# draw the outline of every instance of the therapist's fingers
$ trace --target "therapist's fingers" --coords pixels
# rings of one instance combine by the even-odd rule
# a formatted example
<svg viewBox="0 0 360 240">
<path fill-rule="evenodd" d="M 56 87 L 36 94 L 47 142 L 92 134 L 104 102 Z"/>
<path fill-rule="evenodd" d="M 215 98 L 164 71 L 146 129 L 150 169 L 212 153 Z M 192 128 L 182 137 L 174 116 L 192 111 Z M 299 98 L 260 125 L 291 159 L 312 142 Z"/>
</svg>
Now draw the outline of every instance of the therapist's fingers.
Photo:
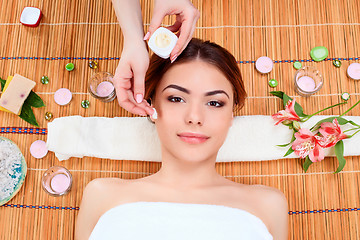
<svg viewBox="0 0 360 240">
<path fill-rule="evenodd" d="M 179 55 L 180 55 L 182 51 L 186 46 L 191 39 L 192 38 L 192 34 L 195 28 L 196 22 L 198 19 L 200 14 L 198 10 L 193 8 L 190 9 L 184 12 L 179 16 L 181 23 L 179 39 L 178 39 L 177 43 L 172 51 L 170 55 L 170 59 L 173 60 Z"/>
<path fill-rule="evenodd" d="M 151 20 L 150 25 L 148 29 L 148 33 L 145 35 L 144 40 L 148 40 L 155 31 L 159 28 L 161 24 L 163 19 L 167 14 L 165 11 L 161 11 L 157 10 L 154 7 L 154 12 Z"/>
</svg>

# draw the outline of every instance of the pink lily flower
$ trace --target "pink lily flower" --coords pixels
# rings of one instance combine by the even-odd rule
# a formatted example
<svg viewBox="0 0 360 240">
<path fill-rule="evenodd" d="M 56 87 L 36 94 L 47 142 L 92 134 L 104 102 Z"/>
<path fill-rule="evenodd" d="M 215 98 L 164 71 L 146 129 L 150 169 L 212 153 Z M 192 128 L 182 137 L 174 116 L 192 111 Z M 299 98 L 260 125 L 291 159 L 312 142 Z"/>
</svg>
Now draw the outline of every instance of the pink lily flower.
<svg viewBox="0 0 360 240">
<path fill-rule="evenodd" d="M 309 157 L 312 162 L 318 162 L 324 159 L 324 152 L 322 147 L 320 146 L 316 137 L 311 131 L 307 129 L 302 128 L 297 132 L 294 135 L 296 139 L 293 143 L 292 148 L 297 156 L 298 155 L 301 158 L 305 158 L 306 156 L 310 156 Z"/>
<path fill-rule="evenodd" d="M 348 137 L 347 135 L 343 133 L 338 123 L 338 120 L 335 118 L 332 123 L 328 122 L 325 122 L 321 124 L 321 128 L 319 130 L 322 136 L 317 138 L 319 143 L 321 147 L 326 148 L 332 147 L 336 145 L 336 143 Z"/>
<path fill-rule="evenodd" d="M 278 122 L 274 125 L 277 125 L 282 122 L 285 121 L 300 121 L 300 118 L 296 113 L 294 108 L 295 104 L 295 99 L 291 100 L 293 101 L 289 100 L 285 107 L 285 109 L 280 111 L 277 113 L 272 115 L 272 118 Z"/>
</svg>

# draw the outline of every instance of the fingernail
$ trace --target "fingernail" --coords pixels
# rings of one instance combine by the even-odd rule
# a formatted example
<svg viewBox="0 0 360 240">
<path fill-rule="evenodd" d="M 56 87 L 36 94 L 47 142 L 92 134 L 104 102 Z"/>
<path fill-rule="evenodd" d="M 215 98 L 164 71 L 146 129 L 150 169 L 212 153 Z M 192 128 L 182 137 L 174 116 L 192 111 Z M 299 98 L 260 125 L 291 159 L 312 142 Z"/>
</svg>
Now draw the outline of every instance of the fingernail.
<svg viewBox="0 0 360 240">
<path fill-rule="evenodd" d="M 171 61 L 172 64 L 177 58 L 178 57 L 176 53 L 172 58 Z"/>
<path fill-rule="evenodd" d="M 153 120 L 154 119 L 157 119 L 157 112 L 155 108 L 153 108 L 154 112 L 152 115 Z"/>
<path fill-rule="evenodd" d="M 143 97 L 142 94 L 137 94 L 136 97 L 136 101 L 137 103 L 141 103 L 143 101 Z"/>
<path fill-rule="evenodd" d="M 150 34 L 150 32 L 147 32 L 146 35 L 145 35 L 143 40 L 145 40 L 143 41 L 147 40 Z"/>
</svg>

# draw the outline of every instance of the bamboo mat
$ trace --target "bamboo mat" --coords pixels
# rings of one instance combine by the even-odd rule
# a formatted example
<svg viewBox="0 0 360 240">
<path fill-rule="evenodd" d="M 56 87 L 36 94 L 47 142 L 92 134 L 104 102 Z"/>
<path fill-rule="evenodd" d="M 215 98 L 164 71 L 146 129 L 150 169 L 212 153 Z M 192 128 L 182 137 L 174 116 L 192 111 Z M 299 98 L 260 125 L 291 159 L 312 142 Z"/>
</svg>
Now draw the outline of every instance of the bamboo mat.
<svg viewBox="0 0 360 240">
<path fill-rule="evenodd" d="M 295 71 L 290 60 L 304 60 L 303 65 L 314 66 L 323 73 L 325 83 L 320 92 L 309 98 L 297 97 L 298 101 L 309 114 L 340 101 L 340 94 L 345 91 L 351 93 L 350 104 L 328 111 L 323 114 L 339 114 L 360 99 L 360 83 L 346 78 L 346 67 L 353 62 L 359 62 L 360 50 L 360 2 L 356 0 L 236 0 L 232 1 L 210 0 L 194 0 L 193 4 L 202 12 L 193 36 L 213 41 L 227 48 L 238 60 L 249 97 L 243 109 L 236 115 L 271 115 L 282 108 L 280 101 L 270 96 L 267 82 L 271 77 L 280 81 L 275 90 L 281 90 L 292 96 L 296 96 L 292 83 Z M 116 101 L 104 104 L 94 99 L 87 93 L 87 79 L 96 72 L 87 66 L 89 59 L 97 59 L 101 71 L 115 72 L 122 49 L 123 39 L 110 0 L 50 0 L 0 0 L 0 77 L 4 78 L 17 72 L 37 82 L 35 90 L 48 106 L 33 111 L 40 124 L 40 132 L 46 133 L 47 123 L 44 118 L 45 112 L 50 111 L 57 117 L 73 115 L 114 117 L 119 116 L 133 116 L 119 107 Z M 24 185 L 16 196 L 6 205 L 0 208 L 0 239 L 73 239 L 75 222 L 84 187 L 92 179 L 102 177 L 118 177 L 128 179 L 140 178 L 156 172 L 160 167 L 160 163 L 110 160 L 85 157 L 81 159 L 74 158 L 60 163 L 51 152 L 42 160 L 35 159 L 30 155 L 29 148 L 32 142 L 39 139 L 46 140 L 46 134 L 31 134 L 28 129 L 33 127 L 13 115 L 0 111 L 0 135 L 13 140 L 23 152 L 28 165 L 28 172 Z M 337 166 L 336 158 L 328 158 L 311 166 L 308 173 L 304 173 L 298 159 L 257 162 L 218 163 L 216 167 L 219 173 L 236 182 L 251 184 L 263 184 L 277 188 L 285 193 L 289 204 L 289 239 L 360 239 L 359 194 L 359 177 L 360 170 L 359 157 L 346 157 L 347 163 L 341 174 L 333 174 Z M 70 170 L 74 180 L 71 192 L 63 197 L 51 197 L 42 190 L 40 182 L 44 170 L 54 165 L 64 166 Z M 44 15 L 38 28 L 23 27 L 19 22 L 21 11 L 26 6 L 35 6 L 41 8 Z M 263 54 L 275 60 L 274 70 L 268 75 L 260 75 L 254 68 L 254 61 Z M 56 105 L 53 100 L 53 93 L 60 87 L 69 88 L 74 94 L 70 105 L 63 107 Z M 326 46 L 329 50 L 328 60 L 317 63 L 310 61 L 309 50 L 316 46 Z M 151 19 L 153 1 L 141 1 L 146 31 Z M 332 58 L 344 58 L 341 68 L 335 68 L 332 64 Z M 71 61 L 76 65 L 72 73 L 65 70 L 65 64 Z M 46 74 L 50 79 L 49 85 L 41 85 L 40 77 Z M 86 98 L 91 102 L 88 109 L 81 108 L 80 103 Z M 360 115 L 358 106 L 349 114 Z M 166 18 L 163 24 L 171 24 L 173 18 Z"/>
</svg>

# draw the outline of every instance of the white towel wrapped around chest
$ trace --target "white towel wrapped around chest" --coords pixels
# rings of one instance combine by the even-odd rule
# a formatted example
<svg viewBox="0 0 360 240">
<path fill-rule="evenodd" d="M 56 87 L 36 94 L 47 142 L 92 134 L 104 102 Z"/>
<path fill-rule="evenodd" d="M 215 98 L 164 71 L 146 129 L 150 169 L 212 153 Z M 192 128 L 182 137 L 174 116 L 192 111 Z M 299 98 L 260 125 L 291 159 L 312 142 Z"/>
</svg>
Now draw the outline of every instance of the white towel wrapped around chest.
<svg viewBox="0 0 360 240">
<path fill-rule="evenodd" d="M 160 142 L 156 130 L 155 125 L 149 122 L 147 118 L 141 117 L 130 118 L 126 117 L 107 118 L 103 117 L 92 117 L 70 116 L 55 119 L 48 124 L 47 146 L 49 150 L 54 152 L 59 160 L 65 160 L 71 157 L 80 157 L 87 156 L 123 160 L 161 161 L 161 155 Z M 292 131 L 287 127 L 281 124 L 274 126 L 275 122 L 270 116 L 256 115 L 246 116 L 235 117 L 233 124 L 229 131 L 226 141 L 220 149 L 216 162 L 247 161 L 252 161 L 273 160 L 282 158 L 288 148 L 277 147 L 276 145 L 288 143 L 291 139 Z M 356 134 L 353 138 L 344 140 L 345 151 L 343 156 L 349 156 L 360 155 L 360 134 Z M 315 116 L 301 125 L 308 129 L 320 120 L 330 116 Z M 360 116 L 347 116 L 346 118 L 360 124 Z M 325 154 L 334 156 L 333 148 L 329 149 L 325 149 Z M 289 158 L 295 158 L 297 157 L 294 153 L 286 157 Z M 350 126 L 341 126 L 343 130 L 348 129 Z"/>
<path fill-rule="evenodd" d="M 89 239 L 92 240 L 105 239 L 110 240 L 114 239 L 133 240 L 200 240 L 204 239 L 209 240 L 233 240 L 237 239 L 248 240 L 269 240 L 274 239 L 261 219 L 243 210 L 219 205 L 158 202 L 135 202 L 120 205 L 111 209 L 101 216 L 96 225 Z"/>
</svg>

